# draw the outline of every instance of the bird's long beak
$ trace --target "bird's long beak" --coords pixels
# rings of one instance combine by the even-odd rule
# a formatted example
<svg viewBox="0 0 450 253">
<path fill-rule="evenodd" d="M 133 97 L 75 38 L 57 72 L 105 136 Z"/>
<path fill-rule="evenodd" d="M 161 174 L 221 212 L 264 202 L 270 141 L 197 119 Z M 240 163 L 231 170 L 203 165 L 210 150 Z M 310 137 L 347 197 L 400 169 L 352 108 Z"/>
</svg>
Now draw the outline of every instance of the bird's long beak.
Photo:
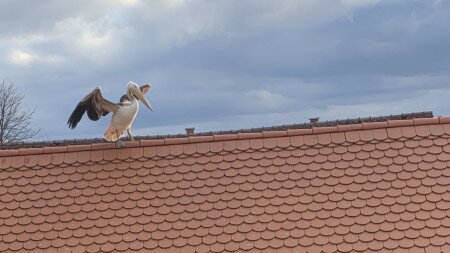
<svg viewBox="0 0 450 253">
<path fill-rule="evenodd" d="M 148 108 L 152 111 L 153 111 L 153 110 L 150 104 L 147 100 L 144 95 L 139 89 L 140 88 L 133 88 L 132 90 L 134 95 Z"/>
</svg>

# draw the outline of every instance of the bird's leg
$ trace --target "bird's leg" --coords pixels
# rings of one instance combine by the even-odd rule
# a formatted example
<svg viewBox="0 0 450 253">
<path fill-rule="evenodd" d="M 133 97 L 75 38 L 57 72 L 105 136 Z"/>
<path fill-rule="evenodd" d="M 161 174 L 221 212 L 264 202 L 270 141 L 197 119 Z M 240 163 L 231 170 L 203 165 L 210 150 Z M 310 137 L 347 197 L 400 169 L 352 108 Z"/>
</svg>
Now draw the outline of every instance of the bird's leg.
<svg viewBox="0 0 450 253">
<path fill-rule="evenodd" d="M 119 148 L 123 148 L 124 147 L 124 143 L 120 140 L 117 140 L 116 143 L 116 147 Z"/>
<path fill-rule="evenodd" d="M 132 135 L 131 134 L 130 128 L 127 129 L 128 136 L 130 139 L 130 140 L 134 142 L 135 141 Z"/>
<path fill-rule="evenodd" d="M 116 138 L 117 136 L 116 147 L 119 148 L 123 148 L 125 146 L 123 142 L 124 141 L 121 141 L 118 133 L 116 129 Z"/>
</svg>

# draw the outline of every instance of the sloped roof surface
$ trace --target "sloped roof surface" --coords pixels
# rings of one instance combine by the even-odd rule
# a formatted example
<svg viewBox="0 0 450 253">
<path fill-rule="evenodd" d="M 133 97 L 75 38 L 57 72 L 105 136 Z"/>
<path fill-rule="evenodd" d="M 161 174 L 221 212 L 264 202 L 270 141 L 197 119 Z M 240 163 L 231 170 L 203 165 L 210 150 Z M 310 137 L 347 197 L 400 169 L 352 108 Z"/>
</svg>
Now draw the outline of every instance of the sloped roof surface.
<svg viewBox="0 0 450 253">
<path fill-rule="evenodd" d="M 100 144 L 8 150 L 0 151 L 0 251 L 39 251 L 96 252 L 100 251 L 203 252 L 265 251 L 270 252 L 450 252 L 450 117 L 403 120 L 255 133 L 243 133 L 148 140 L 128 144 L 129 148 L 115 149 L 113 144 Z"/>
</svg>

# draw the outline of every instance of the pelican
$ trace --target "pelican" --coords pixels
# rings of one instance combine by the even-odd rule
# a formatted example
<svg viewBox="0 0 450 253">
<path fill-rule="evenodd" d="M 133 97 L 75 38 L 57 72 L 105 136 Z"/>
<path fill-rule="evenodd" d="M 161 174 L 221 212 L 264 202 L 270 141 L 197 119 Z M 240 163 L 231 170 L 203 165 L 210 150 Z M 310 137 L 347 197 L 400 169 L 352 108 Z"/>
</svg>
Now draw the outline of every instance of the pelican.
<svg viewBox="0 0 450 253">
<path fill-rule="evenodd" d="M 135 118 L 139 108 L 139 100 L 148 108 L 153 111 L 152 107 L 145 97 L 144 94 L 150 89 L 151 85 L 147 84 L 140 86 L 133 82 L 128 82 L 127 87 L 126 94 L 122 96 L 119 103 L 113 103 L 103 97 L 99 87 L 97 87 L 80 101 L 69 118 L 67 123 L 71 129 L 74 129 L 83 116 L 86 111 L 89 118 L 94 121 L 99 120 L 102 116 L 106 116 L 110 111 L 113 114 L 108 127 L 104 134 L 104 138 L 108 141 L 115 141 L 118 148 L 124 147 L 124 143 L 119 139 L 124 135 L 124 131 L 126 130 L 130 139 L 134 142 L 134 138 L 131 134 L 131 126 Z"/>
</svg>

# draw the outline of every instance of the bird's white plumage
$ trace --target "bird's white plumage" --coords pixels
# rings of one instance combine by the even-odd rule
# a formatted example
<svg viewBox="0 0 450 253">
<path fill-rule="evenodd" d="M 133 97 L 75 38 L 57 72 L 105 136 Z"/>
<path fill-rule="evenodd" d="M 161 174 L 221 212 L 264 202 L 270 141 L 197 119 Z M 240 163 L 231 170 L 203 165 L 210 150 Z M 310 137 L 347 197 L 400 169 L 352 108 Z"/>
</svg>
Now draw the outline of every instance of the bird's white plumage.
<svg viewBox="0 0 450 253">
<path fill-rule="evenodd" d="M 109 126 L 104 135 L 105 139 L 109 141 L 116 141 L 123 136 L 124 131 L 131 128 L 131 125 L 135 118 L 137 114 L 139 107 L 139 102 L 135 99 L 131 99 L 133 100 L 129 103 L 122 104 L 115 112 L 114 110 Z"/>
</svg>

